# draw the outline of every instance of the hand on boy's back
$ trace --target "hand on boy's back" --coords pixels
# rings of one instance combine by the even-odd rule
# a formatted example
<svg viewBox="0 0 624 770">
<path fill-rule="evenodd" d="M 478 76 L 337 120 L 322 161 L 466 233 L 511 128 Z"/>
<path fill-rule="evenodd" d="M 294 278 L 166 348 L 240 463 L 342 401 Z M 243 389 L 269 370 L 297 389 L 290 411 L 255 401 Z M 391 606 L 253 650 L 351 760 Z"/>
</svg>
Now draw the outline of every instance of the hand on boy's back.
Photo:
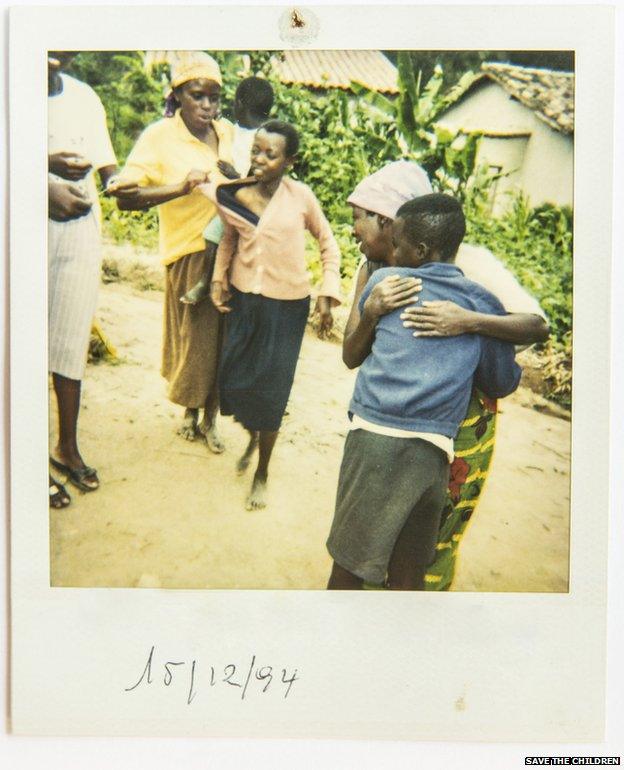
<svg viewBox="0 0 624 770">
<path fill-rule="evenodd" d="M 233 180 L 241 178 L 237 171 L 232 164 L 222 160 L 217 161 L 217 166 L 220 172 L 227 178 Z"/>
<path fill-rule="evenodd" d="M 416 295 L 422 290 L 422 279 L 396 275 L 386 277 L 374 286 L 364 304 L 363 313 L 375 320 L 387 314 L 400 307 L 417 302 L 418 298 Z"/>
<path fill-rule="evenodd" d="M 69 181 L 80 181 L 88 174 L 92 167 L 91 163 L 82 156 L 71 152 L 60 152 L 49 155 L 49 171 L 60 177 Z"/>
<path fill-rule="evenodd" d="M 406 308 L 401 315 L 405 328 L 415 328 L 414 336 L 444 337 L 460 335 L 470 331 L 469 322 L 471 313 L 472 312 L 451 301 L 427 301 L 422 303 L 422 306 Z"/>
</svg>

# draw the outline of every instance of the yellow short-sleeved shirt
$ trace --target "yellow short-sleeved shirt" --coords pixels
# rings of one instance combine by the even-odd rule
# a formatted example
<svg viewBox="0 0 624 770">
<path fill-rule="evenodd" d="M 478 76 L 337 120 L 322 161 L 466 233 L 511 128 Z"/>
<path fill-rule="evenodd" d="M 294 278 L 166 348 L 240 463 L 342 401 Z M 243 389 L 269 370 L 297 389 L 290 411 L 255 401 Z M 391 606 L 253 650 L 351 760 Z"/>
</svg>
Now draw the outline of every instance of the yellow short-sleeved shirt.
<svg viewBox="0 0 624 770">
<path fill-rule="evenodd" d="M 120 175 L 123 180 L 131 181 L 141 186 L 158 186 L 180 183 L 192 169 L 216 173 L 216 179 L 219 175 L 216 164 L 219 159 L 232 162 L 231 150 L 233 135 L 233 125 L 227 120 L 214 121 L 213 125 L 219 141 L 218 155 L 210 148 L 191 134 L 184 123 L 178 110 L 173 117 L 163 119 L 147 127 L 143 132 L 129 155 L 125 166 Z M 170 264 L 185 255 L 202 250 L 204 246 L 203 231 L 216 212 L 215 205 L 204 195 L 196 189 L 191 193 L 158 206 L 160 251 L 165 265 Z"/>
</svg>

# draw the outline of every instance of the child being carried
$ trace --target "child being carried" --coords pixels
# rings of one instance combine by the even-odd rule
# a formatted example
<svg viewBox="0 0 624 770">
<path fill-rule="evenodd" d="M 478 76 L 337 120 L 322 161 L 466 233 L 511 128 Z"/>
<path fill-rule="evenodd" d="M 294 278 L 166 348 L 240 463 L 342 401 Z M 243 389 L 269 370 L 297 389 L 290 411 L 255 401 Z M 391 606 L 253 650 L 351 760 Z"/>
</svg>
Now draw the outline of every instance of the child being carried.
<svg viewBox="0 0 624 770">
<path fill-rule="evenodd" d="M 264 79 L 253 76 L 241 81 L 236 90 L 233 109 L 235 121 L 232 149 L 233 165 L 222 160 L 218 160 L 218 168 L 225 177 L 232 180 L 247 177 L 251 162 L 251 149 L 257 129 L 268 119 L 273 104 L 274 94 L 271 84 Z M 217 249 L 223 235 L 223 224 L 219 216 L 215 216 L 206 227 L 203 234 L 209 259 L 209 263 L 213 268 Z M 210 268 L 191 289 L 179 299 L 184 304 L 195 305 L 208 297 L 210 292 L 211 272 Z"/>
</svg>

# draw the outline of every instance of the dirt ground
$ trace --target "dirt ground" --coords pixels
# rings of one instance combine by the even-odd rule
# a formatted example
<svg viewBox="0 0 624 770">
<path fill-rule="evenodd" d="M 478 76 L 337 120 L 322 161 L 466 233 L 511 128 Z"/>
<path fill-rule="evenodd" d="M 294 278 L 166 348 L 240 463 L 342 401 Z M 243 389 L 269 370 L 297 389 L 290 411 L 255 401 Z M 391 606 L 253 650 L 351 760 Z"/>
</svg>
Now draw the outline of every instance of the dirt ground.
<svg viewBox="0 0 624 770">
<path fill-rule="evenodd" d="M 102 485 L 96 493 L 82 494 L 72 488 L 73 504 L 67 509 L 50 512 L 51 584 L 56 586 L 107 587 L 324 589 L 331 564 L 324 545 L 331 521 L 342 446 L 346 430 L 346 410 L 355 374 L 343 367 L 338 344 L 319 341 L 310 331 L 306 334 L 291 399 L 272 463 L 267 509 L 248 513 L 243 506 L 252 475 L 236 476 L 234 463 L 246 444 L 243 430 L 228 418 L 220 418 L 221 433 L 228 447 L 225 455 L 211 455 L 203 443 L 188 443 L 176 434 L 182 410 L 166 400 L 164 383 L 159 374 L 163 294 L 158 291 L 142 291 L 125 282 L 102 286 L 97 320 L 118 350 L 120 362 L 90 365 L 85 376 L 79 436 L 83 457 L 98 469 Z M 493 468 L 481 501 L 463 541 L 454 591 L 567 591 L 568 580 L 570 422 L 540 411 L 534 394 L 522 388 L 502 404 Z M 55 430 L 54 398 L 51 402 L 51 438 Z"/>
</svg>

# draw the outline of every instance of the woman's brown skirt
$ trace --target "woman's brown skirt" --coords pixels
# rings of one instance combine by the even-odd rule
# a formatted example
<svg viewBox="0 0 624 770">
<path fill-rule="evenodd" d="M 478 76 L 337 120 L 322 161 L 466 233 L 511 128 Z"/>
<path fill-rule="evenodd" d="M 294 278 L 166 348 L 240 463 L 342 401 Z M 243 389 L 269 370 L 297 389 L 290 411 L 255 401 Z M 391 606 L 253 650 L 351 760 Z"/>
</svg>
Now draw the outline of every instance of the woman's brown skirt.
<svg viewBox="0 0 624 770">
<path fill-rule="evenodd" d="M 184 256 L 166 267 L 165 286 L 165 303 L 162 365 L 161 374 L 169 382 L 167 395 L 172 402 L 190 408 L 200 408 L 215 403 L 218 396 L 217 385 L 217 376 L 221 342 L 221 316 L 208 297 L 195 306 L 180 303 L 180 298 L 204 276 L 212 261 L 202 251 Z"/>
</svg>

